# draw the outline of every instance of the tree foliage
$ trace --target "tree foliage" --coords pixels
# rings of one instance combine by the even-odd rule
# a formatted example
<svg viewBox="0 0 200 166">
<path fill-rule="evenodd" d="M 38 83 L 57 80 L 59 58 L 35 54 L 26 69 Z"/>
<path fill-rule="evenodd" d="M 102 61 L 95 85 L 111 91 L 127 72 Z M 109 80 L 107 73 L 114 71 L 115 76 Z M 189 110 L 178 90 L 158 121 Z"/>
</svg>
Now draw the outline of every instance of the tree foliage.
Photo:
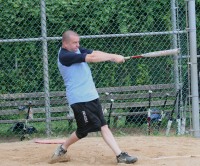
<svg viewBox="0 0 200 166">
<path fill-rule="evenodd" d="M 172 31 L 170 2 L 167 0 L 139 0 L 135 1 L 131 0 L 97 0 L 93 1 L 89 0 L 46 0 L 46 5 L 47 37 L 60 37 L 65 30 L 70 29 L 74 30 L 82 36 L 93 35 L 116 34 L 124 34 Z M 2 43 L 0 46 L 0 63 L 1 93 L 29 92 L 38 91 L 43 91 L 44 86 L 43 77 L 43 66 L 42 41 L 38 41 L 10 43 Z M 132 85 L 158 83 L 164 83 L 172 81 L 172 76 L 169 75 L 173 69 L 173 60 L 162 58 L 155 60 L 142 60 L 127 61 L 126 65 L 122 64 L 118 65 L 112 63 L 90 64 L 93 72 L 94 79 L 98 87 L 111 86 Z M 1 26 L 0 39 L 41 38 L 41 18 L 40 1 L 24 0 L 0 0 L 1 14 L 0 18 Z M 172 46 L 172 39 L 170 35 L 154 36 L 143 36 L 95 38 L 81 38 L 81 45 L 85 47 L 124 55 L 128 56 L 157 50 L 168 49 Z M 55 41 L 48 41 L 48 54 L 50 90 L 63 90 L 63 82 L 57 68 L 57 53 L 61 43 L 60 39 Z M 184 14 L 184 10 L 185 3 L 181 4 L 183 11 L 179 12 Z M 197 18 L 197 23 L 200 21 Z"/>
</svg>

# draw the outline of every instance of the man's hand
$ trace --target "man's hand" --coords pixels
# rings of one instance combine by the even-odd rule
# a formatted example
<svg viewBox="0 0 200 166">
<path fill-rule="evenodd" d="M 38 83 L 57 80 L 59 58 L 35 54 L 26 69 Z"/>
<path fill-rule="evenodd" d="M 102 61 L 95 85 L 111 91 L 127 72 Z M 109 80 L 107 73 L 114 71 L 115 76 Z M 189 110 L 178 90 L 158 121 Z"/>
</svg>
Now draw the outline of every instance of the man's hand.
<svg viewBox="0 0 200 166">
<path fill-rule="evenodd" d="M 120 55 L 115 55 L 114 60 L 115 63 L 124 63 L 125 61 L 125 60 L 124 56 Z"/>
</svg>

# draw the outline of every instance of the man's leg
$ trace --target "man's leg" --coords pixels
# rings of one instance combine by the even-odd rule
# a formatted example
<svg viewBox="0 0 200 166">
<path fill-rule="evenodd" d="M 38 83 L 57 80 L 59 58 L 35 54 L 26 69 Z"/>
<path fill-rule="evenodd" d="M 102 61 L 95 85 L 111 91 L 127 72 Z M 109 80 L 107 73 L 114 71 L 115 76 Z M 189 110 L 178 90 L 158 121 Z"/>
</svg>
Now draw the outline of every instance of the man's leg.
<svg viewBox="0 0 200 166">
<path fill-rule="evenodd" d="M 108 146 L 112 149 L 116 156 L 117 162 L 120 163 L 130 164 L 136 162 L 138 160 L 137 157 L 131 156 L 127 154 L 129 153 L 123 152 L 121 151 L 112 133 L 108 127 L 108 125 L 105 125 L 101 127 L 101 133 L 105 142 L 106 142 Z"/>
<path fill-rule="evenodd" d="M 119 147 L 112 133 L 108 127 L 108 125 L 105 125 L 101 127 L 101 133 L 104 140 L 111 149 L 112 149 L 116 156 L 117 156 L 122 152 Z"/>
<path fill-rule="evenodd" d="M 63 144 L 58 146 L 53 155 L 50 162 L 51 164 L 56 162 L 67 161 L 68 159 L 67 160 L 65 153 L 66 155 L 68 147 L 78 141 L 79 139 L 76 134 L 76 132 L 73 132 L 69 137 Z"/>
<path fill-rule="evenodd" d="M 78 141 L 79 139 L 76 134 L 76 132 L 73 132 L 65 142 L 64 144 L 63 142 L 62 148 L 66 150 L 68 149 L 68 147 Z"/>
</svg>

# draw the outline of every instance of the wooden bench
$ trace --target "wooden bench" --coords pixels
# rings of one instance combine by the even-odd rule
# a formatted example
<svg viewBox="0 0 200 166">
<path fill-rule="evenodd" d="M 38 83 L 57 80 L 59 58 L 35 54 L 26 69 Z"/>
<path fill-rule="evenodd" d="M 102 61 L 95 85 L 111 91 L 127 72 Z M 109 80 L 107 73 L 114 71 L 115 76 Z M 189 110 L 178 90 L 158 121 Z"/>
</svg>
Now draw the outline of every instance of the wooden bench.
<svg viewBox="0 0 200 166">
<path fill-rule="evenodd" d="M 149 103 L 148 100 L 149 95 L 148 92 L 150 89 L 152 92 L 152 98 L 151 107 L 162 107 L 164 101 L 164 97 L 168 92 L 169 98 L 165 106 L 172 106 L 174 101 L 175 91 L 174 84 L 159 84 L 155 85 L 147 85 L 131 86 L 111 87 L 101 88 L 97 88 L 100 96 L 100 100 L 104 111 L 107 110 L 106 116 L 108 115 L 110 105 L 110 101 L 111 97 L 114 101 L 113 106 L 113 111 L 111 115 L 113 117 L 125 116 L 129 116 L 141 114 L 147 114 L 147 112 L 138 110 L 139 111 L 129 111 L 135 108 L 147 108 Z M 28 106 L 29 101 L 33 102 L 31 110 L 33 111 L 34 117 L 33 119 L 29 119 L 30 122 L 43 122 L 47 121 L 46 115 L 45 102 L 45 96 L 44 92 L 36 92 L 32 93 L 27 93 L 5 94 L 0 94 L 0 124 L 14 123 L 19 122 L 23 122 L 26 120 L 23 118 L 19 118 L 20 113 L 19 106 Z M 71 114 L 71 110 L 67 103 L 65 95 L 65 91 L 55 91 L 50 93 L 50 113 L 51 117 L 48 120 L 52 121 L 65 120 L 72 122 L 74 118 L 73 114 Z M 110 95 L 106 95 L 109 93 Z"/>
<path fill-rule="evenodd" d="M 112 112 L 111 116 L 114 120 L 114 125 L 112 126 L 117 126 L 117 120 L 121 117 L 126 117 L 126 119 L 125 123 L 129 122 L 131 123 L 136 122 L 141 124 L 145 122 L 146 124 L 147 116 L 147 109 L 149 106 L 149 90 L 151 90 L 152 91 L 151 96 L 151 106 L 152 110 L 156 108 L 156 110 L 163 110 L 163 106 L 166 98 L 166 94 L 168 94 L 168 99 L 166 103 L 165 110 L 165 112 L 170 112 L 174 103 L 175 97 L 176 92 L 174 84 L 158 84 L 156 85 L 145 85 L 133 86 L 115 87 L 111 87 L 100 89 L 98 90 L 101 95 L 100 99 L 102 100 L 102 105 L 104 109 L 106 109 L 107 114 L 104 116 L 108 116 L 110 103 L 109 98 L 114 100 L 112 107 Z M 111 95 L 106 97 L 104 92 L 108 92 L 113 95 Z"/>
</svg>

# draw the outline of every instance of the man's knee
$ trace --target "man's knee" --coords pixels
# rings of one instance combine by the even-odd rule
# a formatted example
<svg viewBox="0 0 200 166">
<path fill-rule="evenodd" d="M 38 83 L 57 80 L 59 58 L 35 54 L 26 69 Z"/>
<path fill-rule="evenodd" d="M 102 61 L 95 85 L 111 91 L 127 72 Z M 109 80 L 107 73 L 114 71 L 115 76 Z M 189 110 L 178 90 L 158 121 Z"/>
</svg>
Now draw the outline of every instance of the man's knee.
<svg viewBox="0 0 200 166">
<path fill-rule="evenodd" d="M 101 127 L 101 131 L 104 130 L 110 130 L 107 124 L 106 124 L 102 126 Z"/>
<path fill-rule="evenodd" d="M 81 139 L 87 136 L 89 134 L 85 132 L 80 132 L 76 131 L 76 136 L 80 139 Z"/>
</svg>

